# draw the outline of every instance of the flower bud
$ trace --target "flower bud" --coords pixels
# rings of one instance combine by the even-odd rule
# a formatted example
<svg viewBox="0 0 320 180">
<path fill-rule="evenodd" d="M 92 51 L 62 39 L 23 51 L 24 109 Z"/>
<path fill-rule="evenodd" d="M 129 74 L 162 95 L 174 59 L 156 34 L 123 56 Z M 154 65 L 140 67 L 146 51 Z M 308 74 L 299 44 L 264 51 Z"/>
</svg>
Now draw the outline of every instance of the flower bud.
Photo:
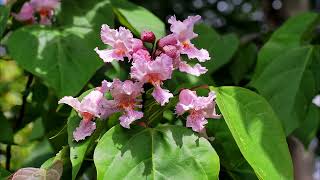
<svg viewBox="0 0 320 180">
<path fill-rule="evenodd" d="M 145 42 L 152 43 L 156 42 L 155 41 L 155 36 L 153 32 L 151 31 L 143 31 L 141 35 L 141 40 Z"/>
<path fill-rule="evenodd" d="M 163 52 L 170 57 L 174 59 L 177 57 L 177 50 L 176 46 L 171 45 L 167 45 L 163 47 Z"/>
<path fill-rule="evenodd" d="M 171 35 L 168 35 L 164 37 L 159 40 L 157 45 L 158 45 L 159 48 L 162 48 L 167 45 L 175 45 L 177 44 L 177 40 L 175 36 L 173 34 L 169 34 Z"/>
</svg>

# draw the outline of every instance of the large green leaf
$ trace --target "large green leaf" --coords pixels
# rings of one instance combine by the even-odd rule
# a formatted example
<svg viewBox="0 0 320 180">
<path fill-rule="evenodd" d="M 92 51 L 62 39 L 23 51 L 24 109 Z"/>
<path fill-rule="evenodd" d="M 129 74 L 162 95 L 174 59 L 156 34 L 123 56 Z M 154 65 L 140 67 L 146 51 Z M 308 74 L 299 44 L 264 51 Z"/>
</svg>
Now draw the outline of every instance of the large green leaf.
<svg viewBox="0 0 320 180">
<path fill-rule="evenodd" d="M 203 64 L 207 67 L 208 71 L 208 75 L 214 72 L 224 65 L 228 63 L 231 59 L 238 48 L 239 44 L 239 40 L 235 34 L 229 34 L 222 36 L 219 35 L 215 30 L 210 27 L 203 24 L 200 24 L 195 27 L 195 32 L 199 35 L 198 37 L 194 39 L 194 43 L 198 48 L 202 48 L 207 49 L 210 55 L 211 59 L 211 60 L 207 61 Z"/>
<path fill-rule="evenodd" d="M 1 143 L 12 144 L 13 142 L 13 130 L 11 125 L 7 119 L 1 114 L 3 113 L 0 113 L 0 125 L 1 123 L 0 130 L 1 134 L 0 137 L 0 141 Z"/>
<path fill-rule="evenodd" d="M 30 26 L 22 28 L 12 33 L 8 40 L 9 53 L 17 62 L 23 68 L 40 77 L 50 86 L 55 90 L 58 96 L 69 95 L 74 95 L 78 93 L 101 65 L 103 64 L 102 62 L 93 50 L 99 44 L 100 25 L 104 23 L 113 24 L 113 16 L 110 4 L 108 0 L 100 1 L 96 0 L 94 5 L 88 5 L 85 0 L 75 3 L 69 0 L 62 2 L 62 7 L 61 16 L 66 17 L 65 19 L 60 21 L 61 27 L 57 28 L 36 26 Z"/>
<path fill-rule="evenodd" d="M 270 106 L 264 98 L 249 90 L 238 87 L 221 87 L 219 88 L 212 88 L 217 94 L 217 104 L 240 150 L 243 155 L 260 179 L 293 179 L 293 169 L 290 155 L 286 141 L 285 135 L 280 122 Z"/>
<path fill-rule="evenodd" d="M 156 128 L 136 129 L 128 130 L 116 125 L 106 133 L 99 141 L 94 153 L 94 160 L 98 175 L 98 180 L 107 179 L 218 179 L 219 169 L 219 159 L 215 151 L 206 139 L 198 137 L 190 130 L 184 127 L 178 126 L 165 126 Z"/>
<path fill-rule="evenodd" d="M 149 11 L 146 9 L 142 7 L 130 2 L 126 0 L 112 0 L 112 4 L 114 8 L 114 10 L 120 22 L 121 23 L 132 31 L 136 36 L 140 37 L 140 33 L 144 30 L 148 30 L 153 31 L 156 36 L 157 40 L 158 39 L 162 37 L 165 36 L 166 32 L 165 31 L 165 26 L 163 22 L 157 17 Z"/>
<path fill-rule="evenodd" d="M 315 82 L 312 73 L 307 69 L 312 61 L 315 49 L 314 47 L 306 46 L 307 47 L 296 48 L 282 54 L 276 58 L 265 67 L 258 78 L 255 79 L 249 84 L 253 87 L 258 90 L 259 93 L 267 99 L 281 120 L 287 135 L 291 133 L 296 128 L 297 128 L 306 115 L 311 99 L 315 93 Z"/>
<path fill-rule="evenodd" d="M 4 6 L 0 6 L 0 38 L 1 38 L 6 28 L 7 23 L 10 13 L 10 7 Z"/>
<path fill-rule="evenodd" d="M 254 76 L 254 79 L 258 77 L 268 65 L 274 61 L 277 57 L 282 55 L 285 52 L 293 48 L 295 48 L 307 43 L 311 36 L 311 32 L 319 21 L 319 15 L 316 13 L 312 13 L 308 12 L 310 13 L 305 13 L 291 18 L 282 26 L 275 32 L 274 32 L 272 36 L 267 43 L 263 46 L 258 55 L 258 59 Z"/>
</svg>

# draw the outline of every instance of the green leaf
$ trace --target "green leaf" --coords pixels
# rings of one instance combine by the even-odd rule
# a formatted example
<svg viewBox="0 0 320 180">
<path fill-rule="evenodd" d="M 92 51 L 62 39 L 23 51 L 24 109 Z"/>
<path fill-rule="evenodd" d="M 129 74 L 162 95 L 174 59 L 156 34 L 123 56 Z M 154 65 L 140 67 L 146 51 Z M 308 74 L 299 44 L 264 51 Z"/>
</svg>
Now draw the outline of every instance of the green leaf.
<svg viewBox="0 0 320 180">
<path fill-rule="evenodd" d="M 7 179 L 8 177 L 9 175 L 10 177 L 10 172 L 0 166 L 0 179 Z"/>
<path fill-rule="evenodd" d="M 286 141 L 285 135 L 280 122 L 270 106 L 264 98 L 249 90 L 238 87 L 222 87 L 218 88 L 212 88 L 217 94 L 217 98 L 216 102 L 242 154 L 254 170 L 259 179 L 293 179 L 293 169 L 290 155 Z"/>
<path fill-rule="evenodd" d="M 61 16 L 68 16 L 65 21 L 61 21 L 62 26 L 58 28 L 35 26 L 29 26 L 19 29 L 11 34 L 8 40 L 8 46 L 10 55 L 16 60 L 19 65 L 28 71 L 38 76 L 44 80 L 46 84 L 53 88 L 60 97 L 66 95 L 76 95 L 83 87 L 97 70 L 103 64 L 93 49 L 100 44 L 99 36 L 100 30 L 100 25 L 104 23 L 113 24 L 113 18 L 111 6 L 108 0 L 101 1 L 93 6 L 86 7 L 87 3 L 83 0 L 75 4 L 70 1 L 62 2 L 62 12 Z M 69 13 L 74 12 L 73 16 Z"/>
<path fill-rule="evenodd" d="M 128 1 L 124 0 L 112 0 L 112 5 L 114 8 L 115 13 L 121 24 L 122 24 L 131 30 L 136 36 L 140 37 L 141 32 L 144 30 L 149 30 L 153 32 L 156 36 L 157 40 L 166 35 L 164 23 L 157 17 L 148 10 L 142 7 Z"/>
<path fill-rule="evenodd" d="M 319 129 L 320 121 L 320 111 L 318 107 L 312 104 L 309 109 L 307 115 L 305 119 L 302 123 L 300 127 L 298 128 L 293 132 L 294 136 L 298 138 L 305 146 L 306 147 L 308 147 L 313 138 L 316 137 L 318 129 Z"/>
<path fill-rule="evenodd" d="M 313 59 L 313 55 L 315 50 L 314 47 L 306 46 L 307 47 L 296 48 L 286 52 L 276 58 L 266 66 L 259 77 L 250 82 L 250 86 L 254 87 L 263 96 L 267 99 L 282 122 L 284 128 L 287 135 L 291 133 L 296 128 L 299 126 L 300 122 L 306 115 L 311 99 L 315 93 L 315 83 L 314 78 L 308 68 Z"/>
<path fill-rule="evenodd" d="M 184 127 L 178 126 L 168 126 L 158 127 L 153 129 L 149 128 L 143 129 L 125 129 L 119 126 L 115 126 L 106 133 L 99 141 L 94 153 L 94 162 L 97 169 L 97 180 L 108 179 L 195 179 L 218 179 L 219 169 L 219 159 L 215 151 L 206 139 L 198 137 L 190 130 Z"/>
<path fill-rule="evenodd" d="M 12 144 L 13 142 L 13 130 L 11 125 L 7 119 L 1 114 L 3 113 L 0 113 L 0 125 L 1 123 L 0 130 L 1 134 L 0 137 L 0 141 L 1 143 Z"/>
<path fill-rule="evenodd" d="M 220 159 L 220 163 L 222 167 L 232 179 L 237 180 L 237 179 L 241 180 L 243 179 L 247 180 L 254 179 L 258 179 L 252 168 L 244 158 L 241 153 L 224 119 L 222 118 L 218 120 L 210 120 L 206 126 L 209 137 L 213 136 L 214 138 L 212 144 L 216 151 Z"/>
<path fill-rule="evenodd" d="M 10 15 L 10 7 L 4 6 L 0 6 L 0 38 L 1 38 L 6 28 L 7 22 Z"/>
<path fill-rule="evenodd" d="M 251 43 L 241 48 L 239 48 L 235 59 L 229 67 L 230 73 L 232 77 L 232 78 L 237 85 L 243 80 L 248 73 L 249 72 L 250 72 L 254 65 L 257 57 L 257 48 L 255 44 Z"/>
<path fill-rule="evenodd" d="M 198 37 L 194 39 L 194 43 L 198 48 L 202 48 L 207 49 L 210 55 L 211 59 L 212 60 L 206 61 L 205 63 L 201 63 L 208 69 L 208 74 L 210 74 L 214 72 L 224 65 L 228 63 L 231 59 L 237 50 L 239 45 L 239 40 L 235 34 L 229 34 L 222 36 L 219 35 L 215 30 L 210 27 L 203 24 L 198 24 L 200 25 L 195 26 L 195 32 L 199 35 Z"/>
<path fill-rule="evenodd" d="M 311 36 L 312 31 L 319 21 L 319 15 L 316 13 L 312 13 L 308 12 L 310 13 L 305 13 L 291 18 L 283 25 L 276 31 L 272 35 L 272 36 L 267 43 L 263 46 L 258 55 L 258 59 L 254 76 L 254 79 L 259 77 L 266 67 L 274 61 L 276 61 L 276 58 L 280 56 L 285 52 L 289 50 L 300 46 L 307 43 Z"/>
</svg>

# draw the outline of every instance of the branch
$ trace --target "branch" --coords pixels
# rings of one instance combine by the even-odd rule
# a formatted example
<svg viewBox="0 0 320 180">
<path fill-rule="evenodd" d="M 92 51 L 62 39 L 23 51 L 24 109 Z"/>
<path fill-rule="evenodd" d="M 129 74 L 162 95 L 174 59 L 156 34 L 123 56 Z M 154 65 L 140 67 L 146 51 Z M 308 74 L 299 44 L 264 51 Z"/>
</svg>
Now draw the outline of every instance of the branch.
<svg viewBox="0 0 320 180">
<path fill-rule="evenodd" d="M 32 83 L 33 79 L 33 75 L 29 73 L 27 82 L 25 88 L 25 89 L 23 93 L 22 101 L 22 105 L 20 110 L 16 121 L 13 128 L 14 131 L 20 128 L 22 125 L 24 117 L 25 109 L 27 101 L 27 97 L 28 97 L 30 91 L 30 87 Z M 11 146 L 9 143 L 6 148 L 6 168 L 9 172 L 10 170 L 11 152 Z"/>
</svg>

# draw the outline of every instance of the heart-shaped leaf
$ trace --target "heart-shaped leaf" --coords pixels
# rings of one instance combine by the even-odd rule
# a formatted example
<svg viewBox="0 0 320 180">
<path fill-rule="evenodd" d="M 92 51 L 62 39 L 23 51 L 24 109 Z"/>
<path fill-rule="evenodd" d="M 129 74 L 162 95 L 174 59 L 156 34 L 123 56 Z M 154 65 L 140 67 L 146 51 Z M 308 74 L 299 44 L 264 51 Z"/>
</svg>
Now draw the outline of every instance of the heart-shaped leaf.
<svg viewBox="0 0 320 180">
<path fill-rule="evenodd" d="M 138 129 L 127 130 L 119 126 L 115 126 L 106 133 L 99 141 L 94 153 L 94 161 L 98 172 L 97 180 L 110 179 L 218 179 L 219 169 L 219 159 L 215 151 L 206 139 L 198 137 L 190 130 L 184 127 L 178 126 L 166 126 L 154 128 Z"/>
<path fill-rule="evenodd" d="M 265 99 L 252 91 L 238 87 L 221 87 L 219 88 L 212 88 L 217 94 L 217 104 L 234 138 L 242 154 L 254 170 L 259 179 L 293 179 L 293 169 L 290 155 L 286 141 L 286 138 L 280 122 L 275 114 L 273 110 Z"/>
<path fill-rule="evenodd" d="M 99 37 L 100 29 L 100 25 L 104 23 L 113 24 L 113 16 L 110 4 L 108 0 L 100 1 L 96 0 L 93 4 L 83 0 L 76 3 L 67 0 L 62 2 L 62 10 L 59 17 L 66 16 L 61 22 L 62 26 L 58 28 L 35 26 L 30 26 L 22 28 L 12 33 L 8 40 L 9 53 L 17 62 L 20 66 L 43 79 L 48 85 L 54 89 L 59 96 L 70 95 L 74 95 L 78 93 L 101 65 L 103 64 L 102 62 L 93 50 L 100 42 Z"/>
</svg>

